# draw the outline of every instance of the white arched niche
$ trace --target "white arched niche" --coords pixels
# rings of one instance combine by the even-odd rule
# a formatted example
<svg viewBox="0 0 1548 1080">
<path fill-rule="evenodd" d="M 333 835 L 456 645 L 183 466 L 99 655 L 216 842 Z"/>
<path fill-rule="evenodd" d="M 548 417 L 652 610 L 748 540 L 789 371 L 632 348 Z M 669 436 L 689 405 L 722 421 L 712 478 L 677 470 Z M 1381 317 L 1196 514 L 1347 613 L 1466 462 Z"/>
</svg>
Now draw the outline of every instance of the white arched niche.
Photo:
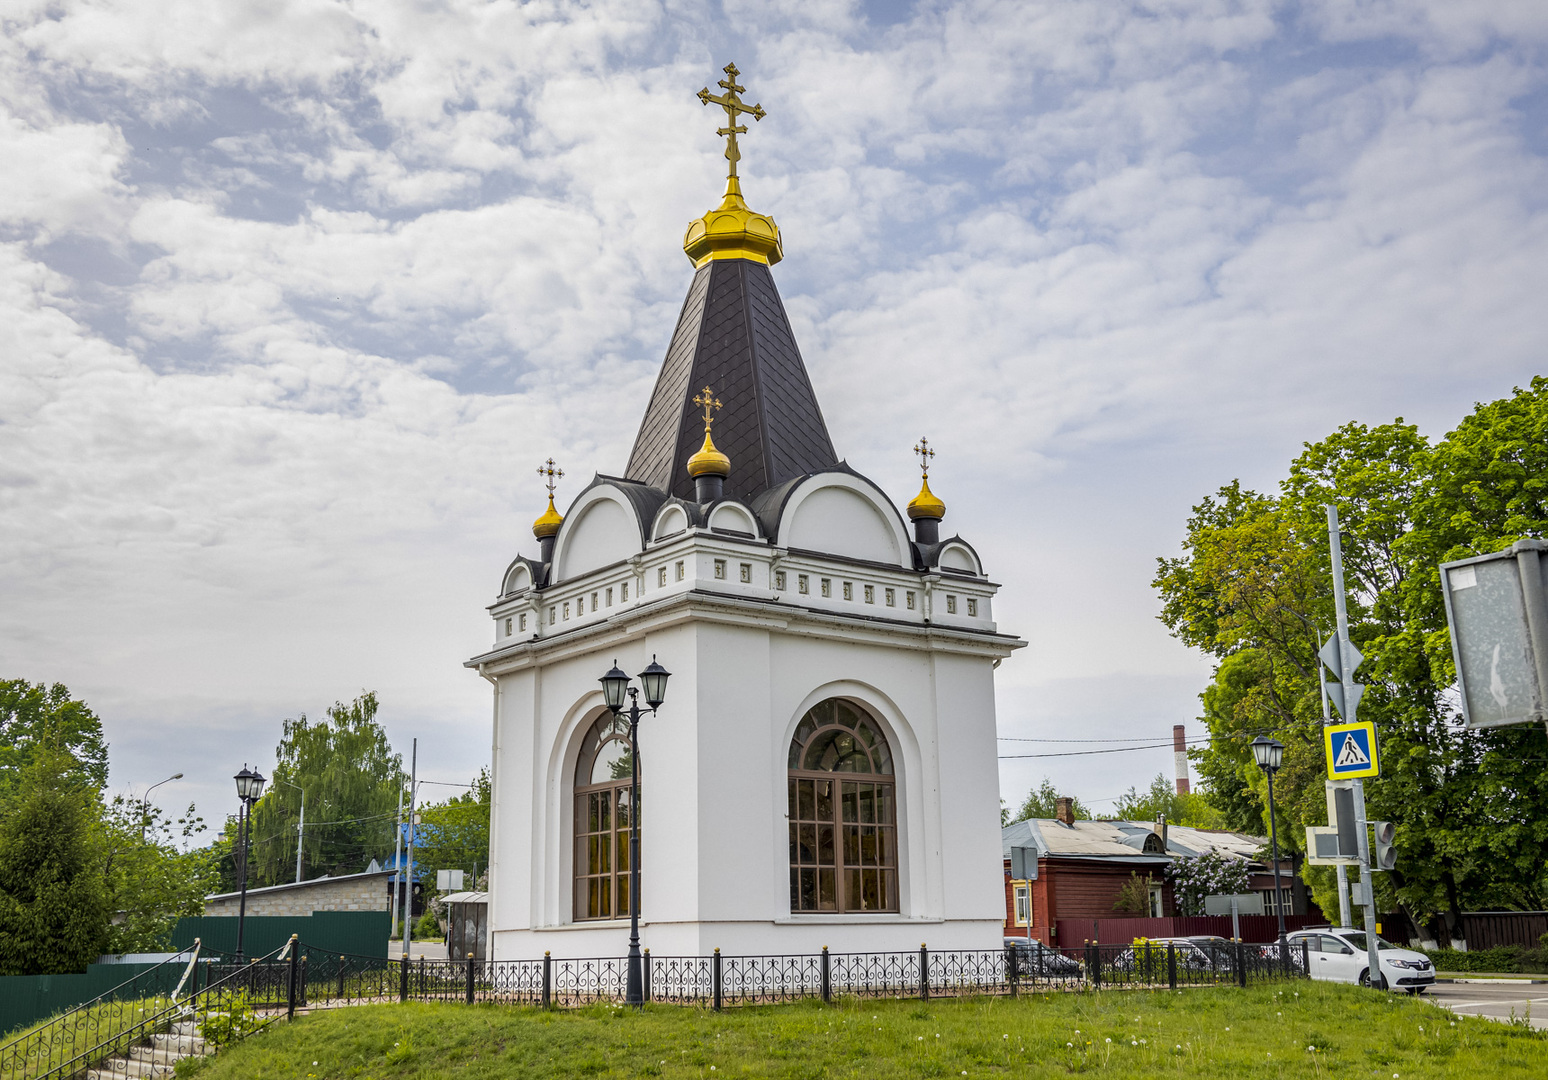
<svg viewBox="0 0 1548 1080">
<path fill-rule="evenodd" d="M 530 570 L 525 562 L 518 561 L 508 570 L 501 593 L 501 595 L 508 595 L 526 590 L 532 586 L 532 576 Z"/>
<path fill-rule="evenodd" d="M 639 523 L 633 508 L 621 494 L 611 487 L 604 485 L 587 491 L 571 510 L 558 536 L 554 558 L 556 582 L 571 579 L 594 569 L 621 561 L 641 550 Z"/>
<path fill-rule="evenodd" d="M 756 521 L 750 510 L 741 504 L 733 502 L 722 502 L 712 510 L 708 523 L 711 529 L 757 537 L 759 532 Z"/>
<path fill-rule="evenodd" d="M 675 504 L 668 504 L 661 509 L 656 518 L 651 533 L 653 540 L 659 540 L 685 531 L 690 524 L 686 513 L 682 506 Z"/>
<path fill-rule="evenodd" d="M 963 571 L 982 577 L 982 569 L 974 552 L 965 544 L 958 542 L 952 542 L 943 547 L 939 554 L 937 564 L 941 568 Z"/>
<path fill-rule="evenodd" d="M 900 517 L 885 496 L 869 482 L 847 473 L 825 473 L 808 478 L 792 493 L 781 514 L 778 543 L 784 546 L 911 568 L 911 560 L 904 559 L 910 545 Z"/>
</svg>

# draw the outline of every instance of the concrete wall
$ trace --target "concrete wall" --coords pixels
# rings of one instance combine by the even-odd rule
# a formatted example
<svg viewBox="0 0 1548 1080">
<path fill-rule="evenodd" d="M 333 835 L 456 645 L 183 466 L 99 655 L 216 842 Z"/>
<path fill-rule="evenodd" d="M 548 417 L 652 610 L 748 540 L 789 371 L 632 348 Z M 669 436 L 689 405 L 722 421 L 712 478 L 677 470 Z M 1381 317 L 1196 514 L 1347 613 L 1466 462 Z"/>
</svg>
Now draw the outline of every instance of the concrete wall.
<svg viewBox="0 0 1548 1080">
<path fill-rule="evenodd" d="M 296 887 L 273 890 L 248 891 L 246 913 L 250 916 L 304 916 L 316 911 L 388 911 L 389 907 L 388 874 L 359 877 L 354 876 L 303 883 Z M 207 916 L 234 916 L 238 914 L 239 898 L 235 895 L 207 901 L 203 914 Z"/>
<path fill-rule="evenodd" d="M 551 644 L 540 656 L 491 671 L 496 687 L 490 925 L 493 958 L 613 956 L 627 938 L 627 919 L 577 923 L 573 917 L 573 774 L 582 738 L 603 707 L 597 678 L 614 662 L 635 673 L 656 657 L 674 673 L 662 712 L 641 720 L 642 858 L 642 939 L 656 956 L 793 952 L 885 950 L 999 948 L 1004 920 L 993 687 L 993 659 L 1009 651 L 1002 639 L 980 643 L 926 638 L 915 629 L 847 625 L 799 611 L 753 611 L 710 599 L 686 598 L 650 618 Z M 809 707 L 830 696 L 854 700 L 881 723 L 892 747 L 899 799 L 899 913 L 792 914 L 789 902 L 786 761 L 793 730 Z"/>
</svg>

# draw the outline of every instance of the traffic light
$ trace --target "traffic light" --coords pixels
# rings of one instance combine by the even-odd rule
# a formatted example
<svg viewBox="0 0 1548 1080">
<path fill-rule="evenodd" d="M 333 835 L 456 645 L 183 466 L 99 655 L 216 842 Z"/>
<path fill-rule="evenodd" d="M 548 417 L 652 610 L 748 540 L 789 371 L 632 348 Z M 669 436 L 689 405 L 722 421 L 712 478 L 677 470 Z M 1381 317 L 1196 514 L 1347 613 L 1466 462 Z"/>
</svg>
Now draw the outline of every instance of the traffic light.
<svg viewBox="0 0 1548 1080">
<path fill-rule="evenodd" d="M 1375 845 L 1374 850 L 1374 869 L 1385 871 L 1395 869 L 1397 853 L 1395 847 L 1395 827 L 1393 823 L 1385 821 L 1372 821 Z"/>
</svg>

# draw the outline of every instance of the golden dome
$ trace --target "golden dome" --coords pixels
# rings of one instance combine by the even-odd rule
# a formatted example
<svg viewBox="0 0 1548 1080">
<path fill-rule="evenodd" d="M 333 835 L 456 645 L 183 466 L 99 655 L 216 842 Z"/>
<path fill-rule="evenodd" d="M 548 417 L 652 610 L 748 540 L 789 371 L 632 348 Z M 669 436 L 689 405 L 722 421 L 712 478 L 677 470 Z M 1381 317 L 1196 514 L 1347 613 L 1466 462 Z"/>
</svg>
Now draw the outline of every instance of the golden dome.
<svg viewBox="0 0 1548 1080">
<path fill-rule="evenodd" d="M 727 477 L 730 472 L 730 462 L 728 457 L 722 453 L 714 446 L 710 434 L 706 431 L 704 443 L 701 449 L 688 460 L 687 469 L 690 476 L 696 478 L 702 475 Z"/>
<path fill-rule="evenodd" d="M 730 176 L 722 205 L 690 224 L 684 238 L 684 250 L 697 269 L 710 260 L 733 259 L 746 259 L 772 265 L 782 259 L 782 245 L 779 229 L 772 217 L 751 211 L 743 199 L 737 176 Z"/>
<path fill-rule="evenodd" d="M 921 492 L 907 505 L 907 513 L 910 520 L 925 519 L 941 520 L 944 516 L 946 508 L 944 503 L 932 493 L 926 477 L 922 482 Z"/>
<path fill-rule="evenodd" d="M 533 524 L 533 531 L 536 538 L 543 539 L 556 535 L 565 519 L 556 510 L 552 493 L 550 492 L 547 510 Z"/>
</svg>

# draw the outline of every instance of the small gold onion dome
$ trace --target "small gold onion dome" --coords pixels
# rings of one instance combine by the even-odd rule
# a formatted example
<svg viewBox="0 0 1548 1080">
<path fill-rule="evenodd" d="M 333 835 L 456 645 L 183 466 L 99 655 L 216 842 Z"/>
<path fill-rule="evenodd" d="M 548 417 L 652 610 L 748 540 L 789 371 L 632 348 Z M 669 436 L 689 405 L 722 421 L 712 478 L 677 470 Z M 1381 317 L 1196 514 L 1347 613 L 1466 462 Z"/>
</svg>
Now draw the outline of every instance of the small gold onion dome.
<svg viewBox="0 0 1548 1080">
<path fill-rule="evenodd" d="M 752 212 L 743 199 L 738 178 L 732 175 L 728 180 L 726 193 L 722 204 L 690 224 L 684 237 L 684 250 L 697 269 L 712 260 L 742 258 L 773 265 L 782 259 L 782 246 L 779 229 L 771 216 Z"/>
<path fill-rule="evenodd" d="M 556 510 L 552 493 L 550 493 L 547 510 L 533 523 L 533 531 L 536 538 L 543 539 L 554 536 L 559 531 L 564 519 Z"/>
<path fill-rule="evenodd" d="M 925 519 L 939 520 L 944 517 L 946 506 L 930 489 L 926 477 L 919 493 L 907 506 L 907 513 L 910 520 Z"/>
<path fill-rule="evenodd" d="M 696 478 L 702 475 L 728 477 L 730 470 L 730 460 L 713 445 L 710 433 L 706 431 L 704 443 L 701 449 L 688 459 L 687 470 L 690 476 Z"/>
</svg>

